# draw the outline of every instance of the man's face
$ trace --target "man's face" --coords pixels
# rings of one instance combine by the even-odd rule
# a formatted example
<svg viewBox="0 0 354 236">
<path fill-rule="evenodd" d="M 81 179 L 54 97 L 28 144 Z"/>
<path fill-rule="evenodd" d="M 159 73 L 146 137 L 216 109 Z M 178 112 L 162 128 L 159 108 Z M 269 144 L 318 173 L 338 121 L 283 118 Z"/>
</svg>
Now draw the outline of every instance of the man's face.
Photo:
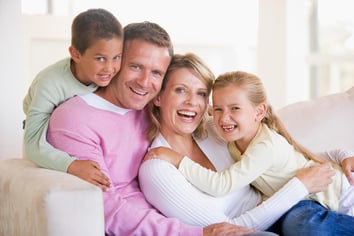
<svg viewBox="0 0 354 236">
<path fill-rule="evenodd" d="M 121 68 L 117 79 L 112 81 L 112 89 L 114 92 L 114 99 L 116 104 L 123 108 L 130 109 L 140 110 L 144 108 L 148 102 L 156 96 L 160 90 L 162 83 L 165 74 L 171 59 L 168 50 L 168 48 L 160 47 L 142 40 L 132 40 L 127 42 L 123 50 L 123 54 Z"/>
</svg>

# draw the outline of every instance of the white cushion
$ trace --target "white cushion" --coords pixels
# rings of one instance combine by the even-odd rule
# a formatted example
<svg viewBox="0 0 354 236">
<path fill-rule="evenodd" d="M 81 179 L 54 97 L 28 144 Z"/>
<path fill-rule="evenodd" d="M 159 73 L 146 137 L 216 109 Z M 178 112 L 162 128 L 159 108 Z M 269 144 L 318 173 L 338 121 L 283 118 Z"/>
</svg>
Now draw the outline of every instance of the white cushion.
<svg viewBox="0 0 354 236">
<path fill-rule="evenodd" d="M 61 172 L 40 168 L 26 159 L 7 159 L 0 161 L 0 235 L 53 236 L 75 235 L 76 236 L 81 235 L 85 236 L 89 235 L 94 236 L 104 235 L 104 224 L 102 191 L 97 187 L 72 175 Z"/>
</svg>

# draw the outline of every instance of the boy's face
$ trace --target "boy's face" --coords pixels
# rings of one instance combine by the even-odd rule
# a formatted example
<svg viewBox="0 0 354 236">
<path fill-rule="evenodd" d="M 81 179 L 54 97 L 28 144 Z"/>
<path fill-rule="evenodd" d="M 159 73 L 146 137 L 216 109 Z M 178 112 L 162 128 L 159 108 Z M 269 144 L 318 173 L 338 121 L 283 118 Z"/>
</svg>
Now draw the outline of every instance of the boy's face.
<svg viewBox="0 0 354 236">
<path fill-rule="evenodd" d="M 107 97 L 111 96 L 110 101 L 121 107 L 129 109 L 140 110 L 144 108 L 148 102 L 152 100 L 158 93 L 160 91 L 163 79 L 171 59 L 168 48 L 163 47 L 159 47 L 151 43 L 136 39 L 126 42 L 122 59 L 122 66 L 117 78 L 114 80 L 110 86 L 112 94 Z"/>
<path fill-rule="evenodd" d="M 94 83 L 100 87 L 104 87 L 108 85 L 111 80 L 117 73 L 120 69 L 121 65 L 121 60 L 123 44 L 122 38 L 115 37 L 107 40 L 105 39 L 99 39 L 93 44 L 81 55 L 74 47 L 70 47 L 71 56 L 74 61 L 73 65 L 71 69 L 75 77 L 83 84 L 88 85 Z"/>
</svg>

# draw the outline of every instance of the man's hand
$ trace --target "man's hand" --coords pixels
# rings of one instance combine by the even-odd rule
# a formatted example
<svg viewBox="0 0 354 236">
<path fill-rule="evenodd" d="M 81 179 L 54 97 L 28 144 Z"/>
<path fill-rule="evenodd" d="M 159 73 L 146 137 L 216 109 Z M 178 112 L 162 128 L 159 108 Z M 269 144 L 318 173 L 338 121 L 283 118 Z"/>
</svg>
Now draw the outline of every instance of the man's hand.
<svg viewBox="0 0 354 236">
<path fill-rule="evenodd" d="M 203 236 L 218 236 L 223 235 L 227 236 L 236 235 L 243 235 L 251 233 L 256 232 L 255 230 L 246 228 L 244 227 L 234 225 L 229 223 L 223 222 L 221 223 L 219 223 L 213 224 L 203 229 Z"/>
<path fill-rule="evenodd" d="M 354 157 L 349 157 L 342 161 L 342 167 L 343 171 L 347 178 L 349 183 L 352 185 L 354 185 L 354 179 L 352 175 L 352 173 L 354 170 Z"/>
<path fill-rule="evenodd" d="M 100 167 L 97 162 L 88 160 L 74 160 L 69 166 L 67 172 L 95 185 L 99 187 L 104 191 L 107 191 L 111 184 L 108 177 L 101 172 Z"/>
</svg>

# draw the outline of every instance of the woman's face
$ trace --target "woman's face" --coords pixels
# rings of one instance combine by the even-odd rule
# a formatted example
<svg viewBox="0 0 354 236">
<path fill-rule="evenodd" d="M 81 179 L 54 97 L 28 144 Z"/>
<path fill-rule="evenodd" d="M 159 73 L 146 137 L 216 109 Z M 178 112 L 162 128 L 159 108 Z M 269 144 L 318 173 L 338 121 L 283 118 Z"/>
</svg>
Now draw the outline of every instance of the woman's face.
<svg viewBox="0 0 354 236">
<path fill-rule="evenodd" d="M 192 134 L 199 124 L 206 110 L 208 102 L 208 91 L 207 87 L 201 79 L 192 70 L 184 68 L 173 70 L 170 74 L 164 90 L 160 94 L 154 101 L 154 104 L 160 108 L 161 118 L 161 132 L 166 136 L 172 132 L 181 135 L 188 135 Z"/>
</svg>

